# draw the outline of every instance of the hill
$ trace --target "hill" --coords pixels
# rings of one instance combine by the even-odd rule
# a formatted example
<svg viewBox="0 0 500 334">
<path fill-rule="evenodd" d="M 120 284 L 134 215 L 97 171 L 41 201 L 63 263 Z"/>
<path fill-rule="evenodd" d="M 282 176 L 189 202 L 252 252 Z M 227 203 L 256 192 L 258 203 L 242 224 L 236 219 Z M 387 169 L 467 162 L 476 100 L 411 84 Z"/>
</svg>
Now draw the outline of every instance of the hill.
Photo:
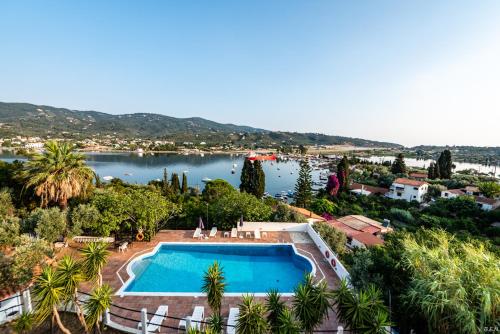
<svg viewBox="0 0 500 334">
<path fill-rule="evenodd" d="M 113 115 L 95 111 L 82 111 L 23 103 L 8 103 L 0 102 L 0 136 L 4 137 L 16 135 L 50 137 L 66 136 L 76 138 L 83 138 L 95 136 L 115 136 L 121 138 L 135 138 L 166 139 L 178 142 L 183 141 L 205 140 L 209 143 L 232 141 L 268 145 L 273 143 L 304 144 L 311 145 L 315 144 L 322 145 L 349 144 L 356 146 L 375 147 L 400 147 L 396 144 L 355 138 L 327 135 L 315 133 L 299 133 L 272 131 L 256 128 L 231 124 L 223 124 L 197 117 L 185 118 L 177 118 L 158 114 L 144 113 Z"/>
</svg>

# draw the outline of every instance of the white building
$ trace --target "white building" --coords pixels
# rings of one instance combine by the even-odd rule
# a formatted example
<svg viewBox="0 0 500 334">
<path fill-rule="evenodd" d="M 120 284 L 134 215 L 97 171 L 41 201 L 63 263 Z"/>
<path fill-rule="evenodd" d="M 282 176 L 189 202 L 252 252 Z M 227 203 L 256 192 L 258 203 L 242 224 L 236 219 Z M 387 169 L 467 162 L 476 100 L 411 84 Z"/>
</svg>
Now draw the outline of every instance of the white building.
<svg viewBox="0 0 500 334">
<path fill-rule="evenodd" d="M 487 211 L 493 210 L 499 207 L 500 207 L 500 200 L 496 199 L 488 198 L 480 196 L 474 196 L 475 200 L 478 205 L 482 210 Z"/>
<path fill-rule="evenodd" d="M 394 180 L 386 196 L 393 199 L 400 199 L 405 200 L 409 202 L 413 201 L 422 202 L 424 196 L 428 190 L 428 183 L 423 181 L 413 180 L 405 178 L 398 178 Z"/>
<path fill-rule="evenodd" d="M 441 197 L 449 199 L 454 198 L 465 195 L 465 193 L 463 190 L 459 189 L 449 189 L 441 191 Z"/>
<path fill-rule="evenodd" d="M 45 145 L 41 142 L 32 142 L 25 144 L 25 148 L 28 149 L 42 149 L 44 146 Z"/>
</svg>

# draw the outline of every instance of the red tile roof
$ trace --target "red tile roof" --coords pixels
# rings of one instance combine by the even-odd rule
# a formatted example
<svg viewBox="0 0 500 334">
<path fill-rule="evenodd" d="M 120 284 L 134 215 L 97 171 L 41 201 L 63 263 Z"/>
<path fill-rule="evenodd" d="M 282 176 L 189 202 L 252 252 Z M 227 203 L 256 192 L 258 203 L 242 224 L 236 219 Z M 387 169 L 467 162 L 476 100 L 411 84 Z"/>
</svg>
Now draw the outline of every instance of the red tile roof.
<svg viewBox="0 0 500 334">
<path fill-rule="evenodd" d="M 465 192 L 463 190 L 459 189 L 450 189 L 445 191 L 447 191 L 447 192 L 459 195 L 465 195 Z"/>
<path fill-rule="evenodd" d="M 490 198 L 482 197 L 478 196 L 474 196 L 477 203 L 478 202 L 484 204 L 495 205 L 498 201 L 498 200 Z"/>
<path fill-rule="evenodd" d="M 289 205 L 289 208 L 293 211 L 294 211 L 306 217 L 306 218 L 310 218 L 322 221 L 326 221 L 327 220 L 323 217 L 318 215 L 311 211 L 306 209 L 293 206 Z"/>
<path fill-rule="evenodd" d="M 361 233 L 357 235 L 352 238 L 362 243 L 367 246 L 381 245 L 385 242 L 380 238 L 375 236 L 369 233 Z"/>
<path fill-rule="evenodd" d="M 423 185 L 427 184 L 427 182 L 415 180 L 413 180 L 405 178 L 398 178 L 393 181 L 393 183 L 394 183 L 406 185 L 415 186 L 419 187 Z"/>
</svg>

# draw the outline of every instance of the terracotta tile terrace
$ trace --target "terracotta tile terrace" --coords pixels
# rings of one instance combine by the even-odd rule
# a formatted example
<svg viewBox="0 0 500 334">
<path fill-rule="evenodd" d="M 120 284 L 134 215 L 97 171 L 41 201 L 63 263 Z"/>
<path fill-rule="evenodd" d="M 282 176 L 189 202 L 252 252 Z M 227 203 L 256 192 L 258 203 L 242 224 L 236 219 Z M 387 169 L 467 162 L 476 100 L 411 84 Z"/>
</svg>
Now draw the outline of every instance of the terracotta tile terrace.
<svg viewBox="0 0 500 334">
<path fill-rule="evenodd" d="M 339 283 L 338 277 L 328 264 L 313 242 L 309 238 L 306 233 L 297 233 L 301 235 L 292 239 L 292 233 L 297 234 L 296 232 L 269 232 L 259 240 L 251 238 L 231 238 L 223 237 L 223 232 L 218 232 L 216 237 L 208 239 L 193 239 L 193 230 L 171 230 L 167 231 L 161 231 L 149 242 L 133 242 L 125 252 L 119 252 L 118 249 L 110 248 L 110 255 L 107 263 L 103 270 L 103 281 L 111 286 L 115 292 L 123 285 L 121 279 L 125 282 L 129 277 L 126 271 L 127 264 L 135 257 L 150 251 L 160 242 L 190 242 L 194 243 L 215 242 L 225 242 L 232 243 L 236 242 L 255 243 L 293 243 L 300 253 L 312 259 L 318 269 L 316 276 L 319 279 L 325 278 L 330 288 L 336 288 Z M 169 305 L 168 316 L 182 318 L 191 315 L 195 306 L 205 306 L 205 318 L 211 314 L 206 297 L 164 296 L 123 296 L 113 295 L 113 304 L 125 308 L 123 309 L 113 306 L 111 312 L 122 317 L 134 319 L 134 321 L 127 320 L 111 315 L 112 321 L 128 327 L 137 328 L 137 324 L 140 320 L 140 313 L 125 309 L 140 310 L 146 307 L 148 312 L 154 313 L 159 305 Z M 222 316 L 227 317 L 230 307 L 237 307 L 241 299 L 240 297 L 224 297 L 222 305 Z M 320 329 L 327 330 L 336 329 L 338 325 L 335 313 L 330 311 L 329 319 L 325 321 Z M 58 255 L 69 253 L 74 256 L 78 256 L 78 249 L 82 245 L 73 243 L 68 247 Z M 162 324 L 173 327 L 178 327 L 179 320 L 167 319 Z M 177 333 L 176 329 L 161 328 L 161 333 Z M 263 301 L 265 297 L 255 297 Z M 290 298 L 283 297 L 289 302 Z"/>
</svg>

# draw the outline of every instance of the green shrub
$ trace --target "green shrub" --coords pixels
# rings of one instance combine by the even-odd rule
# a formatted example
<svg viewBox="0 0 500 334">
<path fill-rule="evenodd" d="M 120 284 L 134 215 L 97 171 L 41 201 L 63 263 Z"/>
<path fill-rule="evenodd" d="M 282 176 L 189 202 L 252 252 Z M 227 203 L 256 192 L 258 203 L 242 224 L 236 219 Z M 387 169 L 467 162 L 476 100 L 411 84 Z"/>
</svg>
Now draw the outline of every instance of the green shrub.
<svg viewBox="0 0 500 334">
<path fill-rule="evenodd" d="M 346 235 L 342 232 L 337 230 L 331 226 L 327 223 L 322 222 L 318 222 L 313 225 L 314 230 L 315 230 L 328 245 L 332 251 L 338 255 L 342 255 L 346 250 L 346 245 L 347 239 Z"/>
</svg>

